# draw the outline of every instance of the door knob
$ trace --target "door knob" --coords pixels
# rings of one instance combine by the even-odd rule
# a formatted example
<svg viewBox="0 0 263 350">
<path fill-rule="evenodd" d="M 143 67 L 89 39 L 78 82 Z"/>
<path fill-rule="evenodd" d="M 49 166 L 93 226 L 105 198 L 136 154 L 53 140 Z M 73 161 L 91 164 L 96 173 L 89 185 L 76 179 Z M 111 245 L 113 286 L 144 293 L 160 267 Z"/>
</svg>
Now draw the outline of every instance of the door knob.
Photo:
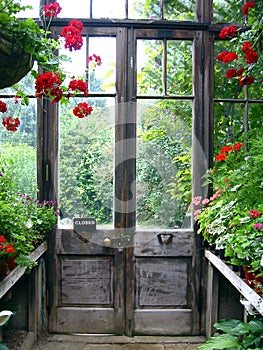
<svg viewBox="0 0 263 350">
<path fill-rule="evenodd" d="M 112 242 L 110 238 L 109 237 L 105 237 L 103 240 L 103 244 L 105 247 L 109 247 L 110 246 Z"/>
</svg>

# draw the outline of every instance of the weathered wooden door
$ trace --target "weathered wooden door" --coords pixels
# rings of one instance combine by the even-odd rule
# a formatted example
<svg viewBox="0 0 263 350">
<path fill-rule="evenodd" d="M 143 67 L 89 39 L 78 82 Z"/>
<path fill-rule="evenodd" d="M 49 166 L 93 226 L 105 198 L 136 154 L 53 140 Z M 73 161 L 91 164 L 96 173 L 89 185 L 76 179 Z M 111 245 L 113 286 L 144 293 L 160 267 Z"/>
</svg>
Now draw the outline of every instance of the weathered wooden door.
<svg viewBox="0 0 263 350">
<path fill-rule="evenodd" d="M 182 218 L 178 226 L 166 224 L 164 218 L 171 216 L 171 222 L 176 212 L 172 197 L 166 196 L 169 191 L 169 185 L 176 174 L 176 169 L 170 166 L 173 162 L 173 154 L 166 153 L 167 139 L 190 150 L 195 122 L 187 123 L 195 113 L 200 113 L 202 105 L 199 93 L 203 92 L 201 75 L 196 74 L 196 79 L 201 79 L 194 85 L 194 72 L 201 72 L 201 56 L 193 56 L 193 52 L 198 55 L 201 51 L 194 51 L 195 41 L 202 40 L 202 32 L 196 34 L 190 30 L 137 29 L 133 27 L 125 26 L 119 28 L 87 28 L 87 46 L 92 47 L 92 38 L 97 42 L 101 39 L 111 40 L 111 49 L 114 53 L 116 67 L 113 90 L 95 92 L 90 89 L 91 102 L 100 99 L 109 99 L 113 101 L 111 110 L 114 119 L 112 156 L 113 172 L 108 181 L 113 183 L 112 204 L 112 223 L 101 225 L 99 218 L 91 217 L 97 220 L 96 228 L 80 230 L 61 224 L 50 239 L 49 272 L 49 328 L 50 332 L 101 334 L 193 335 L 200 333 L 199 296 L 200 272 L 194 232 L 188 217 Z M 139 176 L 146 163 L 158 176 L 163 187 L 152 188 L 148 196 L 163 195 L 158 213 L 146 215 L 146 208 L 139 212 L 141 201 L 148 200 L 141 195 L 146 192 Z M 104 119 L 100 119 L 101 127 L 96 129 L 92 119 L 72 133 L 72 139 L 79 145 L 71 150 L 82 154 L 83 148 L 79 135 L 82 127 L 89 136 L 85 142 L 89 142 L 96 130 L 104 129 Z M 144 82 L 144 90 L 139 86 L 141 67 L 147 68 L 149 57 L 153 58 L 152 67 L 156 66 L 157 81 L 161 81 L 161 87 Z M 169 85 L 169 73 L 173 50 L 182 50 L 182 55 L 175 64 L 178 68 L 178 87 Z M 85 222 L 88 216 L 77 207 L 75 215 Z M 81 154 L 80 159 L 76 159 L 75 172 L 84 161 Z M 185 118 L 177 118 L 177 112 L 183 107 Z M 197 142 L 189 159 L 195 159 L 194 154 L 198 152 Z M 185 82 L 185 90 L 182 94 L 180 78 Z M 154 117 L 150 124 L 148 114 L 149 109 Z M 60 203 L 64 217 L 67 207 Z M 74 191 L 67 203 L 76 199 Z M 108 162 L 107 154 L 102 160 L 103 165 Z M 65 175 L 67 180 L 73 178 L 73 173 Z M 105 184 L 105 198 L 109 193 L 108 188 Z M 148 54 L 143 54 L 145 46 L 149 49 Z M 150 141 L 146 146 L 140 142 L 145 140 Z M 158 120 L 166 120 L 158 127 Z M 68 190 L 66 185 L 60 196 Z M 157 139 L 163 142 L 160 149 Z M 102 117 L 107 118 L 108 109 Z M 106 170 L 102 166 L 100 175 Z M 195 177 L 195 188 L 198 181 Z M 156 49 L 159 54 L 153 54 Z M 66 222 L 72 223 L 72 218 Z M 103 50 L 101 53 L 103 63 Z"/>
</svg>

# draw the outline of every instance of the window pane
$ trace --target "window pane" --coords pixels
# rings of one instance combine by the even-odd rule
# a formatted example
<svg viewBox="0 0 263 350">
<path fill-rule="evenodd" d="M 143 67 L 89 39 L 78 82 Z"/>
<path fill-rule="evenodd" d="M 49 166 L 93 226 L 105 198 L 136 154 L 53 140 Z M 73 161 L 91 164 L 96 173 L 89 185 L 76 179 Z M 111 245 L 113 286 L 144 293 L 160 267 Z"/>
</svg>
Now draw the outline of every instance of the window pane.
<svg viewBox="0 0 263 350">
<path fill-rule="evenodd" d="M 39 16 L 40 0 L 33 0 L 35 1 L 29 0 L 21 0 L 21 5 L 23 6 L 27 6 L 29 5 L 33 7 L 33 9 L 28 9 L 24 11 L 19 12 L 18 16 L 22 18 L 38 18 Z"/>
<path fill-rule="evenodd" d="M 245 1 L 241 0 L 213 0 L 214 9 L 213 18 L 215 22 L 228 23 L 226 22 L 232 23 L 234 18 L 234 23 L 243 23 L 243 16 L 241 12 L 241 9 Z"/>
<path fill-rule="evenodd" d="M 162 76 L 163 68 L 162 64 L 163 60 L 163 44 L 161 40 L 137 40 L 137 95 L 159 95 L 163 93 Z"/>
<path fill-rule="evenodd" d="M 196 0 L 164 0 L 164 19 L 171 20 L 195 20 L 196 16 L 196 9 L 195 4 Z"/>
<path fill-rule="evenodd" d="M 196 0 L 164 0 L 163 15 L 164 19 L 173 20 L 194 20 L 196 16 L 195 15 L 195 4 Z M 129 0 L 129 18 L 140 19 L 162 19 L 161 10 L 160 0 Z"/>
<path fill-rule="evenodd" d="M 167 43 L 167 90 L 168 94 L 173 95 L 192 95 L 192 43 L 185 41 L 175 41 L 169 40 Z"/>
<path fill-rule="evenodd" d="M 191 101 L 178 101 L 164 100 L 152 101 L 148 100 L 143 103 L 139 102 L 137 111 L 138 127 L 136 180 L 137 202 L 137 225 L 147 227 L 177 228 L 191 226 L 191 221 L 187 211 L 191 198 L 191 131 L 192 105 Z"/>
<path fill-rule="evenodd" d="M 89 55 L 92 59 L 89 63 L 89 88 L 90 92 L 94 92 L 115 93 L 116 72 L 116 37 L 90 37 L 89 40 L 88 49 Z M 96 56 L 100 56 L 101 60 L 101 65 L 97 65 L 93 55 L 95 54 Z"/>
<path fill-rule="evenodd" d="M 1 123 L 0 130 L 0 161 L 2 165 L 4 160 L 4 162 L 8 162 L 9 168 L 12 172 L 16 180 L 17 184 L 16 190 L 22 193 L 26 193 L 36 198 L 37 193 L 36 170 L 36 105 L 35 99 L 30 100 L 28 106 L 24 106 L 14 103 L 14 99 L 7 99 L 1 98 L 1 101 L 5 102 L 7 106 L 7 112 L 2 114 L 2 118 L 10 117 L 15 118 L 19 118 L 20 122 L 18 129 L 14 132 L 6 130 Z"/>
<path fill-rule="evenodd" d="M 58 1 L 62 9 L 62 10 L 58 16 L 58 17 L 63 18 L 89 18 L 90 16 L 90 1 L 88 0 L 74 0 L 74 3 L 70 0 L 60 0 Z"/>
<path fill-rule="evenodd" d="M 244 130 L 243 126 L 244 124 L 243 120 L 244 120 L 244 103 L 229 103 L 219 102 L 214 104 L 214 135 L 215 149 L 220 149 L 224 145 L 235 142 L 241 138 Z"/>
<path fill-rule="evenodd" d="M 75 103 L 83 102 L 84 100 L 93 107 L 93 112 L 89 118 L 79 119 L 72 115 L 72 108 L 63 106 L 60 111 L 60 145 L 59 168 L 59 205 L 61 212 L 60 225 L 72 225 L 72 219 L 75 217 L 94 217 L 98 224 L 108 224 L 112 223 L 113 194 L 113 161 L 114 127 L 114 99 L 102 99 L 75 99 Z"/>
<path fill-rule="evenodd" d="M 125 18 L 125 0 L 114 0 L 114 2 L 112 2 L 108 0 L 93 0 L 92 13 L 92 17 L 95 18 Z"/>
</svg>

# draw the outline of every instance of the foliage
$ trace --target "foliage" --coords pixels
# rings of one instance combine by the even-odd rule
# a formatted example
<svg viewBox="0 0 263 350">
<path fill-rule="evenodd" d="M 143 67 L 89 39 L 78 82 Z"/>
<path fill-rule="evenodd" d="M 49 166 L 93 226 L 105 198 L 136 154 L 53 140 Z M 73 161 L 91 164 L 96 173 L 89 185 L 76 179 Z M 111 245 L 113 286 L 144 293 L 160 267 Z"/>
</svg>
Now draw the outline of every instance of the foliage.
<svg viewBox="0 0 263 350">
<path fill-rule="evenodd" d="M 1 215 L 0 219 L 1 231 L 1 237 L 0 252 L 2 267 L 8 267 L 7 261 L 12 257 L 15 263 L 29 268 L 35 264 L 28 256 L 35 246 L 44 241 L 48 232 L 55 224 L 57 220 L 54 207 L 55 202 L 51 201 L 47 201 L 40 203 L 29 195 L 25 193 L 17 192 L 18 184 L 17 178 L 12 171 L 12 164 L 7 160 L 1 160 L 0 187 L 0 205 Z"/>
<path fill-rule="evenodd" d="M 262 349 L 263 345 L 263 322 L 262 318 L 255 318 L 247 323 L 234 319 L 227 319 L 221 320 L 217 323 L 214 324 L 215 329 L 219 331 L 221 334 L 210 338 L 202 345 L 197 348 L 198 350 L 229 349 L 241 349 L 239 350 L 246 349 Z"/>
<path fill-rule="evenodd" d="M 262 149 L 263 145 L 262 130 L 258 131 L 257 135 L 251 133 L 247 143 L 248 150 L 244 148 L 244 144 L 236 143 L 234 146 L 228 145 L 222 148 L 220 154 L 216 156 L 216 162 L 214 168 L 208 171 L 205 184 L 213 184 L 214 188 L 214 193 L 210 198 L 200 199 L 195 203 L 196 215 L 199 225 L 198 233 L 201 233 L 206 241 L 211 245 L 215 245 L 216 249 L 225 249 L 225 256 L 229 257 L 232 264 L 239 265 L 253 265 L 253 269 L 258 273 L 263 271 L 260 262 L 263 252 L 262 246 L 263 232 L 262 230 L 263 226 L 263 195 L 262 176 L 263 170 Z"/>
</svg>

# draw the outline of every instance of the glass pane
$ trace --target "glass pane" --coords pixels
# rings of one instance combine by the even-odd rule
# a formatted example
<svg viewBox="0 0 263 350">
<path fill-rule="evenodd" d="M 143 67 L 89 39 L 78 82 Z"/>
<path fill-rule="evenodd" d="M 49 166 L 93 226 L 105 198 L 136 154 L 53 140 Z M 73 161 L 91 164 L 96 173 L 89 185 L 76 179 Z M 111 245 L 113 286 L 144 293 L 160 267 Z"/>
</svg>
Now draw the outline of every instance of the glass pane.
<svg viewBox="0 0 263 350">
<path fill-rule="evenodd" d="M 228 23 L 232 23 L 234 18 L 234 23 L 243 23 L 243 16 L 241 11 L 242 7 L 244 4 L 244 0 L 213 0 L 214 9 L 213 14 L 213 18 L 215 22 Z"/>
<path fill-rule="evenodd" d="M 192 105 L 191 101 L 180 101 L 162 100 L 148 101 L 138 103 L 137 117 L 138 121 L 137 158 L 136 175 L 137 207 L 137 225 L 145 227 L 154 227 L 171 228 L 190 227 L 192 223 L 188 214 L 188 206 L 191 200 L 191 135 Z"/>
<path fill-rule="evenodd" d="M 7 99 L 1 98 L 1 101 L 5 102 L 7 106 L 7 112 L 1 114 L 3 119 L 8 117 L 17 118 L 21 121 L 17 131 L 7 131 L 1 123 L 0 129 L 0 161 L 2 165 L 4 162 L 9 164 L 9 168 L 12 172 L 16 180 L 16 190 L 22 193 L 26 193 L 35 198 L 37 194 L 36 189 L 37 187 L 36 176 L 36 115 L 37 117 L 36 103 L 35 99 L 30 100 L 28 106 L 24 106 L 14 103 L 14 99 Z"/>
<path fill-rule="evenodd" d="M 18 16 L 22 18 L 38 18 L 39 16 L 40 0 L 33 0 L 35 1 L 29 0 L 21 0 L 21 5 L 23 6 L 27 6 L 29 5 L 33 7 L 33 9 L 28 9 L 24 11 L 19 12 Z"/>
<path fill-rule="evenodd" d="M 73 76 L 77 78 L 86 79 L 86 49 L 85 51 L 86 43 L 86 39 L 87 38 L 83 37 L 83 46 L 81 50 L 75 51 L 70 52 L 69 50 L 64 48 L 64 44 L 62 41 L 61 46 L 59 53 L 61 55 L 65 55 L 69 58 L 67 60 L 62 62 L 62 67 L 64 71 L 70 79 Z"/>
<path fill-rule="evenodd" d="M 160 40 L 145 40 L 137 40 L 137 95 L 161 95 L 163 92 L 162 78 L 163 66 L 163 42 Z"/>
<path fill-rule="evenodd" d="M 115 93 L 116 72 L 116 37 L 89 37 L 89 43 L 88 48 L 90 60 L 89 61 L 89 91 L 94 92 Z M 97 65 L 94 55 L 101 57 L 101 65 Z"/>
<path fill-rule="evenodd" d="M 74 3 L 70 0 L 60 0 L 58 1 L 62 9 L 62 10 L 58 16 L 58 17 L 63 18 L 89 18 L 90 16 L 90 0 L 74 0 Z"/>
<path fill-rule="evenodd" d="M 129 0 L 128 17 L 132 19 L 159 19 L 161 18 L 160 5 L 160 0 L 150 0 L 152 1 L 146 0 Z"/>
<path fill-rule="evenodd" d="M 164 19 L 173 20 L 194 20 L 196 16 L 195 15 L 195 4 L 196 0 L 164 0 L 164 7 L 163 11 L 164 15 Z M 129 5 L 128 9 L 129 13 L 128 17 L 135 19 L 162 19 L 161 13 L 161 9 L 160 0 L 129 0 Z"/>
<path fill-rule="evenodd" d="M 168 94 L 173 95 L 192 95 L 192 43 L 185 41 L 176 41 L 169 40 L 167 43 L 167 90 Z"/>
<path fill-rule="evenodd" d="M 114 3 L 108 0 L 93 0 L 92 5 L 93 3 L 92 10 L 92 17 L 95 18 L 125 18 L 125 0 L 115 0 Z"/>
<path fill-rule="evenodd" d="M 196 6 L 195 4 L 196 0 L 164 0 L 164 19 L 171 20 L 195 20 L 196 16 Z"/>
<path fill-rule="evenodd" d="M 114 134 L 114 99 L 107 98 L 95 99 L 75 99 L 74 104 L 85 101 L 94 108 L 89 118 L 79 119 L 72 115 L 73 103 L 70 107 L 63 105 L 60 111 L 60 144 L 59 167 L 59 205 L 61 212 L 60 225 L 72 225 L 72 219 L 75 217 L 94 217 L 98 224 L 108 224 L 112 223 L 113 201 L 113 184 L 114 164 L 113 156 Z"/>
<path fill-rule="evenodd" d="M 228 103 L 218 102 L 220 103 L 215 103 L 214 108 L 214 138 L 215 150 L 219 149 L 224 145 L 229 143 L 233 143 L 242 138 L 244 121 L 244 103 Z"/>
</svg>

